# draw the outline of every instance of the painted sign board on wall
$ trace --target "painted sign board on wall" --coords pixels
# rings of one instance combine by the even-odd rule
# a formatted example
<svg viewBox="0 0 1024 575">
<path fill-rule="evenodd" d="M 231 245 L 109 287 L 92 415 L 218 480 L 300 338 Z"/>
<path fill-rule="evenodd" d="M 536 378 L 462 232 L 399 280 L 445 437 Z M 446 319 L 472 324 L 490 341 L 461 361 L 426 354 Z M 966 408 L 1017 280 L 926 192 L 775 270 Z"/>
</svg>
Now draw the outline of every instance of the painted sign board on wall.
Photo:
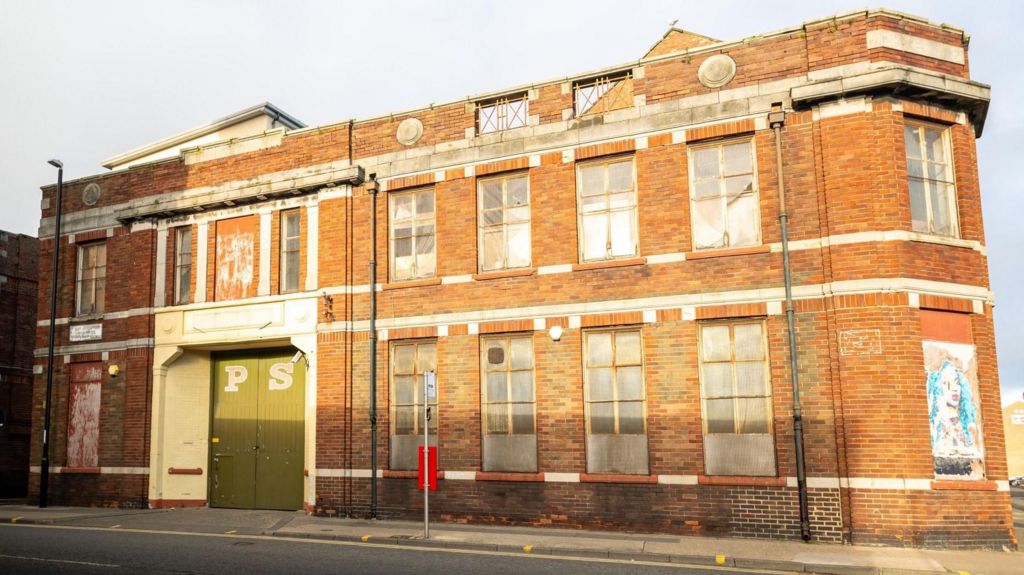
<svg viewBox="0 0 1024 575">
<path fill-rule="evenodd" d="M 102 339 L 102 332 L 103 324 L 98 323 L 96 324 L 88 324 L 72 325 L 70 328 L 70 341 L 74 342 L 85 341 L 98 340 Z"/>
</svg>

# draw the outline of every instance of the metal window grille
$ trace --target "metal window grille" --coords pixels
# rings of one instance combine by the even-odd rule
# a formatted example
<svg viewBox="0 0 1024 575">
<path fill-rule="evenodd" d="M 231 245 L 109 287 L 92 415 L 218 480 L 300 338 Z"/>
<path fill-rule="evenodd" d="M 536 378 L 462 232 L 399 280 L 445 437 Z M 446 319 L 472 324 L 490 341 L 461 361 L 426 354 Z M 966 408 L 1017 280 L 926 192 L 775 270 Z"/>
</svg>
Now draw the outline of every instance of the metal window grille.
<svg viewBox="0 0 1024 575">
<path fill-rule="evenodd" d="M 525 127 L 528 123 L 528 99 L 526 93 L 518 96 L 500 98 L 484 103 L 477 104 L 477 130 L 479 134 L 486 134 L 516 128 Z"/>
<path fill-rule="evenodd" d="M 632 105 L 632 90 L 614 90 L 620 83 L 631 78 L 631 73 L 612 76 L 603 76 L 589 80 L 574 83 L 574 112 L 577 117 L 584 115 L 589 111 L 600 101 L 607 96 L 613 100 L 606 103 L 604 110 L 624 108 Z"/>
</svg>

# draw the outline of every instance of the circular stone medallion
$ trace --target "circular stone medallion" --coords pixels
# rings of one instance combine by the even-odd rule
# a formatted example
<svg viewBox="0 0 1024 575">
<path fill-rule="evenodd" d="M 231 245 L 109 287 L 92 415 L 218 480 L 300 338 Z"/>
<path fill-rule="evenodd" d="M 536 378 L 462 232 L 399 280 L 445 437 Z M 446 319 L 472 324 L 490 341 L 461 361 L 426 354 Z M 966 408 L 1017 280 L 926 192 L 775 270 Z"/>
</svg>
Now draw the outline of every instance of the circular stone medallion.
<svg viewBox="0 0 1024 575">
<path fill-rule="evenodd" d="M 400 123 L 397 130 L 396 135 L 397 140 L 402 144 L 407 146 L 415 144 L 423 135 L 423 125 L 421 121 L 415 118 L 407 118 Z"/>
<path fill-rule="evenodd" d="M 89 183 L 84 189 L 82 193 L 82 199 L 84 204 L 91 206 L 96 204 L 101 194 L 101 187 L 96 183 Z"/>
<path fill-rule="evenodd" d="M 703 85 L 710 88 L 720 87 L 729 83 L 735 75 L 736 71 L 736 65 L 734 60 L 730 56 L 723 54 L 719 54 L 710 57 L 701 64 L 698 70 L 698 78 Z"/>
</svg>

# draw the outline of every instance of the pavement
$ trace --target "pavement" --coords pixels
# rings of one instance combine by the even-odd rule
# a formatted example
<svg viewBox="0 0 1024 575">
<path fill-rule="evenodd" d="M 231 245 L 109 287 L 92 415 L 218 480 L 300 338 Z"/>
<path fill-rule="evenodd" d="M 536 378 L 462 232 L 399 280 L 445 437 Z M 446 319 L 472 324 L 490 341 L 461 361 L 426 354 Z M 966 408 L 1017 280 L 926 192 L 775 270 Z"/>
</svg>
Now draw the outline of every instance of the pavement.
<svg viewBox="0 0 1024 575">
<path fill-rule="evenodd" d="M 1024 553 L 1007 551 L 955 551 L 857 546 L 753 539 L 694 537 L 541 528 L 431 523 L 429 539 L 424 539 L 422 522 L 315 517 L 302 512 L 193 508 L 150 510 L 128 510 L 101 508 L 49 507 L 44 509 L 22 504 L 0 505 L 0 523 L 31 524 L 168 533 L 205 533 L 270 536 L 284 538 L 313 539 L 405 547 L 436 547 L 499 553 L 518 553 L 592 559 L 612 559 L 700 566 L 843 575 L 920 575 L 957 573 L 975 575 L 1024 575 Z M 1015 524 L 1024 533 L 1024 490 L 1014 499 Z"/>
</svg>

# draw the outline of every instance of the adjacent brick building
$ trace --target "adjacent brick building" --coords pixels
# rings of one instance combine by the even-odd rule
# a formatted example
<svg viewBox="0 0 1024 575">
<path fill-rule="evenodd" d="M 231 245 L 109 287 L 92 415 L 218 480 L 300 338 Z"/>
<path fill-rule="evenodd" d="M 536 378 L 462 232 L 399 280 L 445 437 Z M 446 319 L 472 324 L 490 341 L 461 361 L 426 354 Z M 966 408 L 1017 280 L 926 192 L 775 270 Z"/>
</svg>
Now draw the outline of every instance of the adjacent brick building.
<svg viewBox="0 0 1024 575">
<path fill-rule="evenodd" d="M 28 488 L 30 435 L 32 414 L 32 387 L 33 345 L 36 328 L 36 303 L 38 288 L 38 240 L 31 236 L 0 231 L 0 337 L 0 498 L 26 497 Z"/>
<path fill-rule="evenodd" d="M 969 78 L 965 33 L 888 10 L 849 13 L 730 43 L 672 29 L 640 61 L 401 113 L 310 128 L 267 104 L 107 161 L 111 172 L 66 183 L 55 405 L 53 496 L 62 503 L 304 508 L 365 517 L 371 510 L 370 389 L 371 295 L 377 300 L 378 515 L 414 516 L 422 512 L 415 474 L 425 373 L 438 374 L 431 424 L 442 476 L 430 510 L 445 520 L 799 539 L 803 488 L 811 539 L 823 541 L 964 547 L 1014 545 L 975 146 L 984 124 L 990 90 Z M 44 188 L 41 255 L 46 262 L 53 249 L 53 187 Z M 794 422 L 793 375 L 799 376 L 805 482 L 801 482 Z M 793 309 L 797 375 L 790 370 L 788 310 Z M 45 325 L 36 338 L 37 364 L 45 362 Z M 38 376 L 34 405 L 41 410 L 43 377 Z M 785 291 L 787 248 L 793 307 Z M 48 293 L 50 279 L 43 269 L 40 293 Z"/>
</svg>

